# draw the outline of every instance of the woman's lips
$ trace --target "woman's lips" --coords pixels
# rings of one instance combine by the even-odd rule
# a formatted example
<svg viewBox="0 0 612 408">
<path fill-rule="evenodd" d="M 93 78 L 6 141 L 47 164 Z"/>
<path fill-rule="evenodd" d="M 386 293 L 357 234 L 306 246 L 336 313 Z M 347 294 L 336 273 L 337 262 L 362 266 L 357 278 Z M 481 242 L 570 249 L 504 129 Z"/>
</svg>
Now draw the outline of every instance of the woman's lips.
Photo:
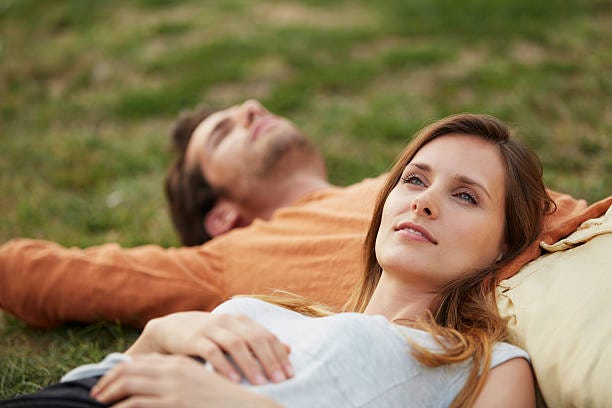
<svg viewBox="0 0 612 408">
<path fill-rule="evenodd" d="M 409 222 L 404 222 L 406 223 L 402 223 L 395 227 L 395 231 L 401 231 L 411 235 L 410 236 L 419 240 L 428 241 L 435 245 L 439 244 L 438 243 L 429 232 L 423 227 L 413 223 Z"/>
</svg>

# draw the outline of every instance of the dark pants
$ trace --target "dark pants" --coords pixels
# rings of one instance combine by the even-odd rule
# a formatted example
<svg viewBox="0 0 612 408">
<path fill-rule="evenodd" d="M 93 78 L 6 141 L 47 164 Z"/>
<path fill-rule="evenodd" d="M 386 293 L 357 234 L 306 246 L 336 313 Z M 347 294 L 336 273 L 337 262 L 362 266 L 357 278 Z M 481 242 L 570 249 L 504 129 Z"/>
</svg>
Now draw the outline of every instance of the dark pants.
<svg viewBox="0 0 612 408">
<path fill-rule="evenodd" d="M 0 401 L 0 408 L 6 408 L 42 407 L 49 408 L 102 408 L 107 407 L 89 396 L 90 389 L 96 384 L 100 377 L 92 377 L 75 381 L 60 383 L 50 386 L 32 394 L 24 395 L 10 399 Z"/>
</svg>

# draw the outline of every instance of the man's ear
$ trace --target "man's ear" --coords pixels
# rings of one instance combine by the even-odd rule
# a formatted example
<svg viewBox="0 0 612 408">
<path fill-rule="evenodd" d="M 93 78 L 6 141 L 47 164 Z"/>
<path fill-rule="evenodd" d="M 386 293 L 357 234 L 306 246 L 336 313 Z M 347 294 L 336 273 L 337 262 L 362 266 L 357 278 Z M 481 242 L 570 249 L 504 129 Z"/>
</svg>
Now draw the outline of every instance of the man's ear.
<svg viewBox="0 0 612 408">
<path fill-rule="evenodd" d="M 225 199 L 219 199 L 212 209 L 208 212 L 203 221 L 206 232 L 213 238 L 231 230 L 239 224 L 240 218 L 240 211 L 237 205 Z"/>
</svg>

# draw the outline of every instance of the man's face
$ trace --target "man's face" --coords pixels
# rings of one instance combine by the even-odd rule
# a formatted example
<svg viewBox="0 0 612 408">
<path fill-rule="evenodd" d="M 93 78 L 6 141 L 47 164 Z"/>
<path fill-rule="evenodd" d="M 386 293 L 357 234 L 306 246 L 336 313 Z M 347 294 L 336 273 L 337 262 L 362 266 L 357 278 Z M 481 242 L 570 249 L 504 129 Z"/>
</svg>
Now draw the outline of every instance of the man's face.
<svg viewBox="0 0 612 408">
<path fill-rule="evenodd" d="M 248 205 L 269 191 L 270 183 L 275 183 L 292 171 L 299 171 L 300 164 L 291 159 L 291 155 L 302 150 L 313 151 L 310 143 L 303 133 L 288 120 L 272 114 L 255 100 L 249 100 L 241 104 L 213 113 L 202 121 L 193 132 L 186 154 L 187 165 L 199 165 L 204 176 L 212 186 L 223 191 L 233 200 L 242 204 Z"/>
</svg>

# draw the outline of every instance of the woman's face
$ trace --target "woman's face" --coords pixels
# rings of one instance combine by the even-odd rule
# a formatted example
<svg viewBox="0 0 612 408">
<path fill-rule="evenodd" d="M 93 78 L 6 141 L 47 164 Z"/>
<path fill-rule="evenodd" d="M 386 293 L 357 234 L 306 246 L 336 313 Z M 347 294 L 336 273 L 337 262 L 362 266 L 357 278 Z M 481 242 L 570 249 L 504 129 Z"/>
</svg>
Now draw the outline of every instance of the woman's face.
<svg viewBox="0 0 612 408">
<path fill-rule="evenodd" d="M 385 201 L 375 247 L 378 261 L 385 272 L 414 285 L 423 285 L 424 289 L 436 290 L 448 283 L 493 263 L 501 256 L 504 248 L 504 225 L 505 169 L 499 152 L 493 144 L 475 136 L 450 134 L 440 137 L 423 146 L 405 168 L 399 181 Z"/>
</svg>

